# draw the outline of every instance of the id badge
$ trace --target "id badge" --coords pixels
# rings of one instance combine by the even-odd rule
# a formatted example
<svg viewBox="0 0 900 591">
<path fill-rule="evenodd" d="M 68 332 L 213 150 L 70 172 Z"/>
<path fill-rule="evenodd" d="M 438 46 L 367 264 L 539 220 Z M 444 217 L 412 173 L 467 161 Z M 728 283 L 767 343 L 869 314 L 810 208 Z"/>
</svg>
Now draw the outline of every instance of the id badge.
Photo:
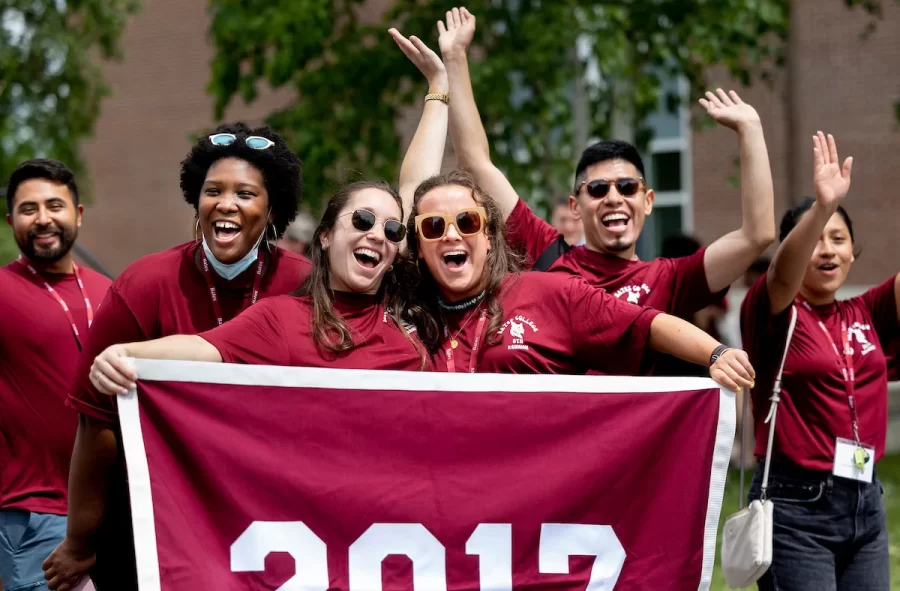
<svg viewBox="0 0 900 591">
<path fill-rule="evenodd" d="M 858 444 L 852 440 L 837 437 L 836 441 L 833 474 L 839 477 L 846 478 L 868 483 L 872 482 L 873 478 L 875 458 L 875 448 L 864 444 Z"/>
</svg>

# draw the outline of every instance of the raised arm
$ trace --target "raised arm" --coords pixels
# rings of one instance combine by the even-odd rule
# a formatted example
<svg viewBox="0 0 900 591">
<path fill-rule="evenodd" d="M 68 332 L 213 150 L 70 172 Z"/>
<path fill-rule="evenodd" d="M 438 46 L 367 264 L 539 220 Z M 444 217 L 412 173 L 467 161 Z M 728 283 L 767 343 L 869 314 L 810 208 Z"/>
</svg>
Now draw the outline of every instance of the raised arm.
<svg viewBox="0 0 900 591">
<path fill-rule="evenodd" d="M 116 345 L 111 346 L 97 356 L 91 369 L 90 378 L 96 388 L 107 395 L 124 394 L 135 387 L 136 374 L 127 357 L 153 359 L 216 362 L 223 362 L 222 357 L 218 349 L 204 339 L 196 335 L 173 335 L 154 340 Z"/>
<path fill-rule="evenodd" d="M 808 265 L 824 228 L 849 190 L 852 165 L 852 157 L 846 159 L 841 167 L 834 138 L 830 134 L 826 137 L 820 130 L 813 138 L 814 148 L 814 181 L 816 201 L 802 217 L 781 244 L 772 261 L 767 276 L 767 288 L 770 301 L 770 311 L 774 316 L 788 308 L 798 294 Z"/>
<path fill-rule="evenodd" d="M 726 348 L 712 337 L 692 324 L 677 317 L 666 314 L 659 314 L 653 320 L 650 327 L 649 347 L 659 352 L 672 355 L 686 361 L 710 368 L 710 376 L 719 384 L 733 391 L 738 391 L 742 388 L 753 388 L 755 373 L 745 352 L 738 349 Z M 718 352 L 718 359 L 712 360 L 713 354 Z"/>
<path fill-rule="evenodd" d="M 741 166 L 741 199 L 742 223 L 740 228 L 721 237 L 708 247 L 704 256 L 704 265 L 710 292 L 716 293 L 728 287 L 742 276 L 746 270 L 768 247 L 775 240 L 774 195 L 772 175 L 764 136 L 759 116 L 753 107 L 743 102 L 733 90 L 727 94 L 721 89 L 717 89 L 717 93 L 706 92 L 707 99 L 700 99 L 700 103 L 717 122 L 737 132 Z"/>
<path fill-rule="evenodd" d="M 478 182 L 498 203 L 506 220 L 519 201 L 518 194 L 502 172 L 492 163 L 488 139 L 477 108 L 472 88 L 467 59 L 467 51 L 475 32 L 475 17 L 464 8 L 455 8 L 446 14 L 446 23 L 438 22 L 440 48 L 448 76 L 450 92 L 452 99 L 450 107 L 450 133 L 459 167 L 467 169 L 475 176 Z"/>
<path fill-rule="evenodd" d="M 440 173 L 446 143 L 449 112 L 447 103 L 439 99 L 425 100 L 420 121 L 402 162 L 399 183 L 399 192 L 402 198 L 404 214 L 408 216 L 412 207 L 415 189 L 427 178 Z M 407 39 L 395 28 L 388 31 L 403 52 L 425 77 L 429 85 L 428 94 L 448 95 L 449 89 L 446 70 L 440 58 L 417 37 L 411 36 Z"/>
</svg>

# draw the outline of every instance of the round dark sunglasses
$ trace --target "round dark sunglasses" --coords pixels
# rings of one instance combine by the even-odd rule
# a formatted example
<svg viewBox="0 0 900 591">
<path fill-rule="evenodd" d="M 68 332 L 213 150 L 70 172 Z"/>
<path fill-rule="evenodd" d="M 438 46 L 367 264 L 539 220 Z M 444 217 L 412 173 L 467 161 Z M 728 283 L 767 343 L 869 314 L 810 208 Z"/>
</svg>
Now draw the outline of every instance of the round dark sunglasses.
<svg viewBox="0 0 900 591">
<path fill-rule="evenodd" d="M 607 196 L 612 185 L 615 185 L 619 194 L 625 197 L 633 196 L 644 187 L 644 178 L 637 178 L 625 177 L 613 180 L 611 179 L 597 179 L 590 181 L 584 181 L 577 186 L 574 193 L 578 194 L 582 186 L 586 187 L 587 194 L 594 199 L 599 199 Z"/>
<path fill-rule="evenodd" d="M 351 222 L 354 228 L 361 232 L 368 232 L 374 227 L 378 219 L 374 213 L 367 210 L 362 209 L 351 212 Z M 385 220 L 383 224 L 385 238 L 394 243 L 399 243 L 405 238 L 406 232 L 406 227 L 400 222 L 396 220 Z"/>
</svg>

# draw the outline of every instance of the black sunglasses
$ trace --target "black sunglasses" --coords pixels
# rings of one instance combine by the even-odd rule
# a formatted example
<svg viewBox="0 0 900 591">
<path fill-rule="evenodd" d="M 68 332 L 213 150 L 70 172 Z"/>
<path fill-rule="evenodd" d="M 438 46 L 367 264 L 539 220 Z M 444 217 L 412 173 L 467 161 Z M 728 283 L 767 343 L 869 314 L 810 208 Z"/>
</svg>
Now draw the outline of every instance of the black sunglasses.
<svg viewBox="0 0 900 591">
<path fill-rule="evenodd" d="M 377 221 L 376 215 L 370 211 L 362 209 L 351 212 L 351 222 L 354 228 L 361 232 L 368 232 L 374 227 Z M 406 232 L 406 227 L 400 222 L 396 220 L 384 220 L 384 234 L 386 239 L 394 243 L 399 243 L 405 238 Z"/>
<path fill-rule="evenodd" d="M 637 178 L 625 177 L 613 180 L 605 179 L 598 179 L 590 181 L 584 181 L 575 188 L 574 195 L 578 194 L 582 186 L 585 186 L 589 196 L 595 199 L 605 198 L 609 192 L 610 187 L 614 184 L 619 194 L 626 197 L 635 195 L 640 190 L 644 187 L 644 179 L 640 177 Z"/>
</svg>

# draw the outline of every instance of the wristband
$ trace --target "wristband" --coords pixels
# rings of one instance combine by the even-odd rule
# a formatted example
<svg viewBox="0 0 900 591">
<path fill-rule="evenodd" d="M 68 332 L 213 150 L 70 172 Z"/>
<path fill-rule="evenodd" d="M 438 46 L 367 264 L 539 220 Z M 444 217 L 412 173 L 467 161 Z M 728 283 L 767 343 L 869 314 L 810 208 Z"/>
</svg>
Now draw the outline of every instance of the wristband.
<svg viewBox="0 0 900 591">
<path fill-rule="evenodd" d="M 710 357 L 710 366 L 714 364 L 726 351 L 732 348 L 726 345 L 718 345 L 713 351 Z"/>
<path fill-rule="evenodd" d="M 450 95 L 447 93 L 430 93 L 425 96 L 425 101 L 434 100 L 438 100 L 447 104 L 449 104 L 450 100 Z"/>
</svg>

